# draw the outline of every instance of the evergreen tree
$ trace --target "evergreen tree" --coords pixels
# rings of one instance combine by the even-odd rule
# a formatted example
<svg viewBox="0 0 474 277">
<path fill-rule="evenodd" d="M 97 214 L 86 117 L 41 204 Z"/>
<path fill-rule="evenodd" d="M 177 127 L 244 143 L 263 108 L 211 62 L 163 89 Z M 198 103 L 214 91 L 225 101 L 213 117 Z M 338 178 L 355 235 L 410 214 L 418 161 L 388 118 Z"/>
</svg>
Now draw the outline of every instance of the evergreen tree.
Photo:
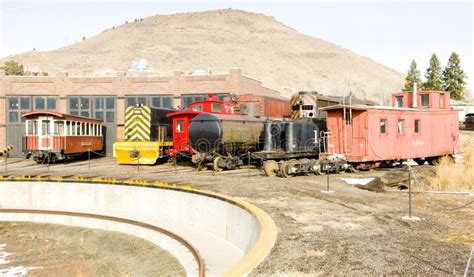
<svg viewBox="0 0 474 277">
<path fill-rule="evenodd" d="M 21 65 L 13 60 L 10 60 L 5 62 L 3 67 L 1 67 L 5 72 L 6 75 L 24 75 L 24 70 L 23 65 Z"/>
<path fill-rule="evenodd" d="M 423 84 L 423 89 L 426 90 L 432 90 L 439 91 L 443 90 L 442 82 L 441 77 L 442 70 L 441 67 L 440 62 L 435 53 L 433 53 L 430 59 L 429 66 L 425 75 L 427 81 Z"/>
<path fill-rule="evenodd" d="M 415 60 L 412 60 L 411 64 L 406 77 L 405 80 L 405 87 L 404 85 L 403 91 L 411 91 L 413 88 L 413 84 L 416 82 L 418 85 L 421 84 L 420 72 L 417 68 L 417 65 Z"/>
<path fill-rule="evenodd" d="M 451 91 L 451 98 L 457 100 L 464 100 L 464 90 L 466 83 L 465 79 L 466 77 L 464 72 L 461 68 L 460 63 L 460 59 L 457 53 L 453 52 L 450 57 L 447 65 L 442 74 L 443 85 L 443 89 L 447 91 Z"/>
</svg>

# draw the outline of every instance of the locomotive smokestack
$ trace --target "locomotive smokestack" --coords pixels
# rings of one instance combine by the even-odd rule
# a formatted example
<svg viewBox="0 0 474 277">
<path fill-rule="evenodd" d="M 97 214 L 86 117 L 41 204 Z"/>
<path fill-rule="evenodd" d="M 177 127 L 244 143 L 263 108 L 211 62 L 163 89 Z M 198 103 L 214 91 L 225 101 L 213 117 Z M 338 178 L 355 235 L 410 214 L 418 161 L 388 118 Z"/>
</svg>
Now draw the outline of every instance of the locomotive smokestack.
<svg viewBox="0 0 474 277">
<path fill-rule="evenodd" d="M 417 108 L 417 84 L 415 81 L 413 85 L 412 100 L 412 108 Z"/>
</svg>

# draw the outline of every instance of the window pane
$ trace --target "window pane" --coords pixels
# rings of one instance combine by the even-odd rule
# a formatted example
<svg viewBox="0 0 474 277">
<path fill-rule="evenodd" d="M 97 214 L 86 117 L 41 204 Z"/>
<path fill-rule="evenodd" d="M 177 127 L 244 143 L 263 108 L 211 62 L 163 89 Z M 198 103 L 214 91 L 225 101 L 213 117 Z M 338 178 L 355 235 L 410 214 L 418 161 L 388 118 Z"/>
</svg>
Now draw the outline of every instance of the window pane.
<svg viewBox="0 0 474 277">
<path fill-rule="evenodd" d="M 50 110 L 56 110 L 56 98 L 52 97 L 48 97 L 47 100 L 47 109 Z"/>
<path fill-rule="evenodd" d="M 89 109 L 89 98 L 81 98 L 81 109 Z"/>
<path fill-rule="evenodd" d="M 95 114 L 95 118 L 98 119 L 104 120 L 104 113 L 101 111 L 96 111 Z"/>
<path fill-rule="evenodd" d="M 403 134 L 404 125 L 403 127 L 403 125 L 404 121 L 402 120 L 398 120 L 398 132 L 399 134 Z"/>
<path fill-rule="evenodd" d="M 45 110 L 45 99 L 43 98 L 36 98 L 35 101 L 35 109 L 38 110 Z"/>
<path fill-rule="evenodd" d="M 385 134 L 386 132 L 386 120 L 380 120 L 380 132 L 381 134 Z"/>
<path fill-rule="evenodd" d="M 179 132 L 177 133 L 183 132 L 184 128 L 184 122 L 183 120 L 179 120 L 177 121 L 176 132 Z"/>
<path fill-rule="evenodd" d="M 414 124 L 415 122 L 415 133 L 419 133 L 419 126 L 420 120 L 415 120 Z"/>
<path fill-rule="evenodd" d="M 71 110 L 76 109 L 80 108 L 79 107 L 79 105 L 78 98 L 70 98 L 69 103 L 69 107 Z M 71 113 L 72 115 L 72 112 Z M 76 114 L 77 116 L 77 113 Z"/>
<path fill-rule="evenodd" d="M 146 107 L 147 103 L 146 97 L 138 97 L 137 99 L 137 103 L 140 105 L 145 105 Z"/>
<path fill-rule="evenodd" d="M 21 97 L 20 100 L 20 109 L 25 110 L 30 110 L 30 98 L 26 97 Z"/>
<path fill-rule="evenodd" d="M 194 110 L 192 111 L 202 111 L 202 104 L 195 104 L 192 109 Z"/>
<path fill-rule="evenodd" d="M 163 102 L 162 106 L 165 108 L 172 108 L 172 97 L 163 97 Z"/>
<path fill-rule="evenodd" d="M 50 133 L 49 129 L 50 125 L 50 121 L 48 120 L 43 120 L 42 122 L 41 120 L 42 131 L 42 135 L 49 135 Z"/>
<path fill-rule="evenodd" d="M 103 98 L 95 98 L 95 109 L 103 109 L 104 107 L 104 105 Z"/>
<path fill-rule="evenodd" d="M 152 97 L 151 106 L 154 107 L 161 107 L 161 98 L 159 97 Z"/>
<path fill-rule="evenodd" d="M 9 123 L 18 123 L 19 121 L 18 112 L 9 112 Z"/>
<path fill-rule="evenodd" d="M 115 109 L 115 99 L 112 97 L 107 97 L 106 100 L 106 109 L 112 110 L 110 109 Z"/>
<path fill-rule="evenodd" d="M 429 95 L 421 95 L 421 102 L 423 103 L 421 103 L 423 107 L 428 107 L 429 105 Z"/>
<path fill-rule="evenodd" d="M 397 107 L 403 107 L 403 96 L 398 96 L 396 97 Z"/>
<path fill-rule="evenodd" d="M 106 122 L 112 123 L 115 122 L 115 112 L 111 111 L 107 111 L 106 114 Z"/>
<path fill-rule="evenodd" d="M 212 111 L 215 112 L 221 112 L 221 105 L 216 103 L 213 103 L 212 106 Z"/>
<path fill-rule="evenodd" d="M 136 99 L 134 98 L 127 98 L 127 106 L 135 106 L 136 104 Z"/>
<path fill-rule="evenodd" d="M 79 114 L 83 117 L 89 117 L 89 112 L 87 111 L 83 111 Z"/>
<path fill-rule="evenodd" d="M 76 116 L 80 114 L 76 111 L 71 111 L 70 114 L 72 115 L 76 115 Z"/>
<path fill-rule="evenodd" d="M 8 98 L 8 104 L 9 110 L 18 110 L 19 107 L 18 98 L 14 97 L 15 98 Z"/>
</svg>

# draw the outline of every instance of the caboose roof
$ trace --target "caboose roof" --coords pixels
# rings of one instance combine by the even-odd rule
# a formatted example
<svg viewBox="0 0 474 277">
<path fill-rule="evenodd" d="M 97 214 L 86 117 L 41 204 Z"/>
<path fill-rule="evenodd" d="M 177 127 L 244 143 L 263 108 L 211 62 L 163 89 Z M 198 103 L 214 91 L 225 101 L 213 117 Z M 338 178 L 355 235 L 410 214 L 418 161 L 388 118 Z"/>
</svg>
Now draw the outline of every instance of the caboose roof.
<svg viewBox="0 0 474 277">
<path fill-rule="evenodd" d="M 37 110 L 35 111 L 27 112 L 23 114 L 22 113 L 22 117 L 29 119 L 34 118 L 36 118 L 40 116 L 51 116 L 55 118 L 66 120 L 93 123 L 102 123 L 103 121 L 99 119 L 90 118 L 79 116 L 62 113 L 51 111 Z"/>
<path fill-rule="evenodd" d="M 338 104 L 340 105 L 335 105 L 322 108 L 320 109 L 325 111 L 330 110 L 335 110 L 339 109 L 348 108 L 355 110 L 390 110 L 409 111 L 425 111 L 421 109 L 409 108 L 398 107 L 384 106 L 379 106 L 359 105 L 344 105 Z"/>
<path fill-rule="evenodd" d="M 355 110 L 382 110 L 403 111 L 411 111 L 424 112 L 443 111 L 450 110 L 459 111 L 459 109 L 428 109 L 410 108 L 402 107 L 380 106 L 358 105 L 345 105 L 337 104 L 339 105 L 335 105 L 322 108 L 320 109 L 326 111 L 333 110 L 344 109 L 343 108 Z"/>
</svg>

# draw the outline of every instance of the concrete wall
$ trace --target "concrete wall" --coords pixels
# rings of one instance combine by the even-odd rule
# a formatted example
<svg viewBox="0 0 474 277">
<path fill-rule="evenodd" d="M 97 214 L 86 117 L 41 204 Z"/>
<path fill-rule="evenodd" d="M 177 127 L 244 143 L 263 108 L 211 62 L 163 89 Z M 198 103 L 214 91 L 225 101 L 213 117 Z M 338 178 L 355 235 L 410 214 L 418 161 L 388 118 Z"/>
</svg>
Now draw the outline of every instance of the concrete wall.
<svg viewBox="0 0 474 277">
<path fill-rule="evenodd" d="M 220 195 L 180 189 L 103 184 L 42 182 L 10 182 L 6 181 L 0 183 L 0 207 L 5 208 L 20 208 L 46 210 L 55 210 L 88 213 L 119 217 L 143 222 L 154 225 L 177 234 L 189 242 L 197 249 L 205 261 L 208 275 L 221 275 L 226 272 L 241 273 L 247 273 L 261 261 L 268 254 L 276 238 L 276 228 L 270 217 L 257 208 L 247 203 L 226 198 Z M 140 236 L 141 232 L 134 230 L 133 234 Z M 183 265 L 189 268 L 189 262 L 183 261 Z M 245 257 L 249 252 L 251 257 Z"/>
</svg>

